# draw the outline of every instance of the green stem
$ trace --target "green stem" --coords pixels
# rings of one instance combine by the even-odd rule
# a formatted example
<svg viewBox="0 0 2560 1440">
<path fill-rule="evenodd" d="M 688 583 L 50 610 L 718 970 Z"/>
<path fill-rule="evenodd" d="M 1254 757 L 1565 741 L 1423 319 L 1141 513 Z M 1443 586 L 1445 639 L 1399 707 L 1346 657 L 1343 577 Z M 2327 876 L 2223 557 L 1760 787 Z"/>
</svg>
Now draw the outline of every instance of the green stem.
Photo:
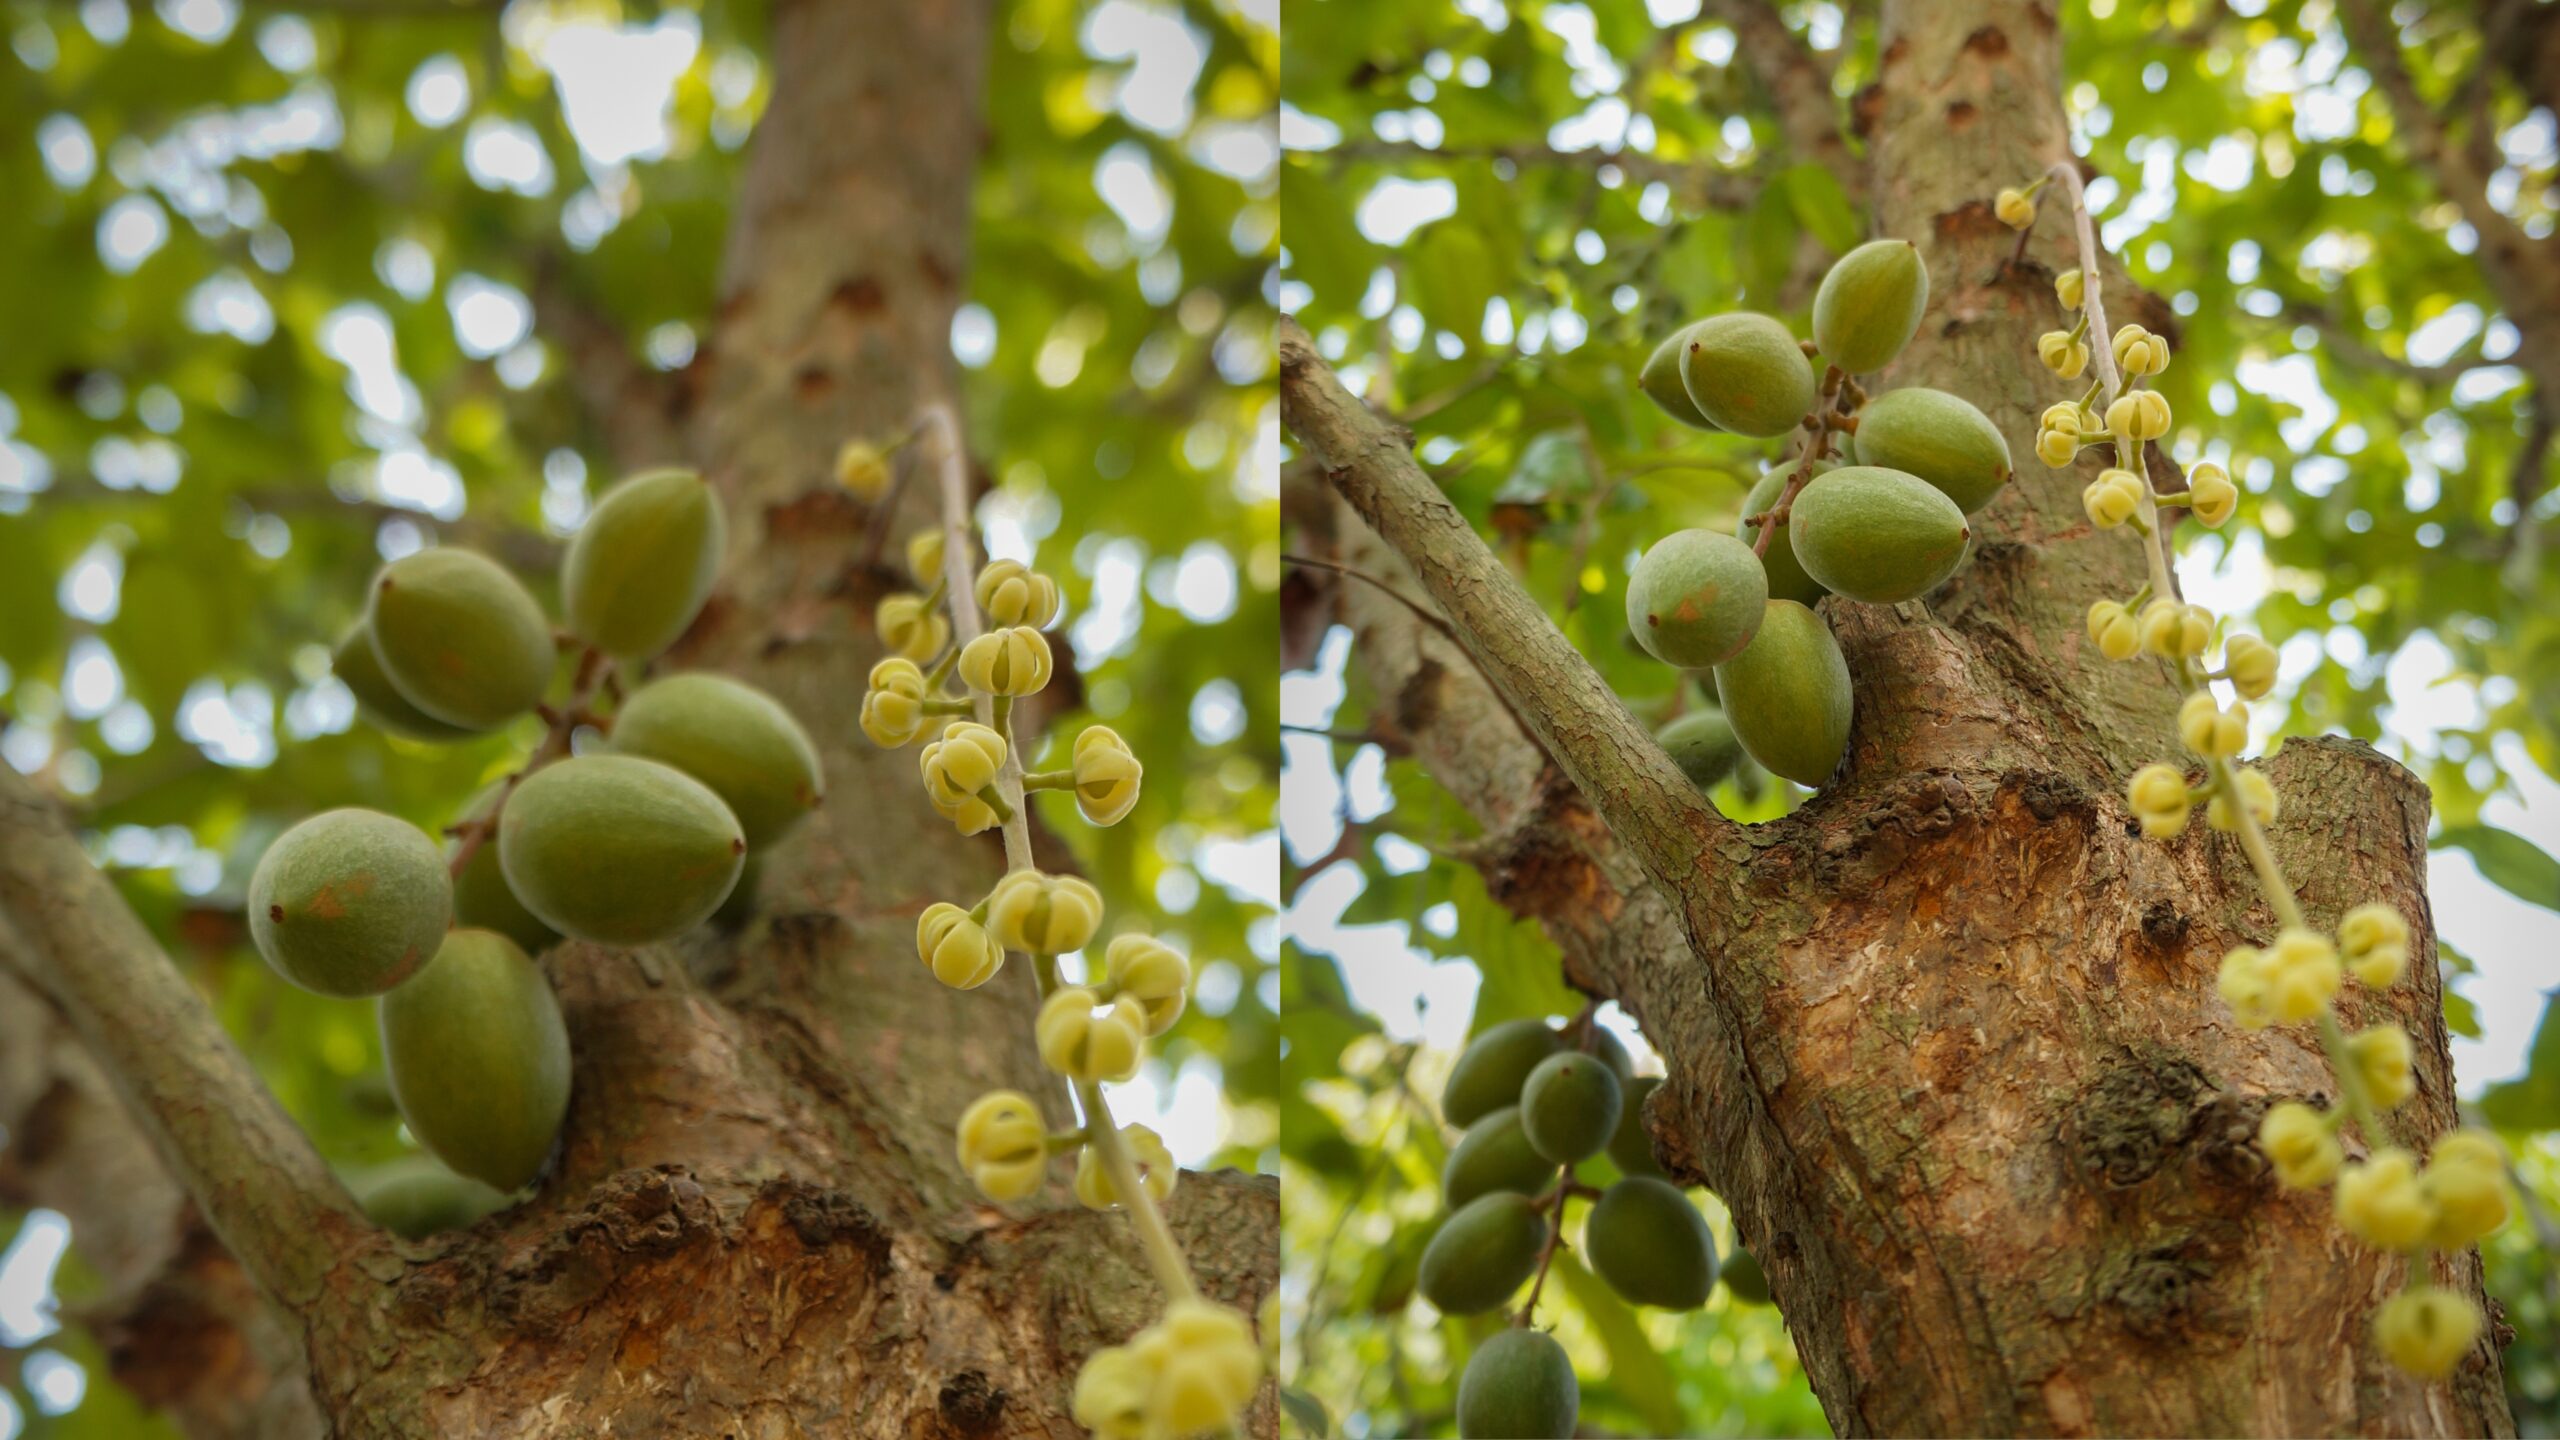
<svg viewBox="0 0 2560 1440">
<path fill-rule="evenodd" d="M 2324 1007 L 2316 1023 L 2321 1045 L 2339 1081 L 2342 1108 L 2354 1120 L 2370 1149 L 2379 1148 L 2387 1138 L 2383 1133 L 2347 1046 L 2347 1038 L 2333 1011 Z"/>
<path fill-rule="evenodd" d="M 1023 788 L 1027 791 L 1058 790 L 1072 790 L 1075 784 L 1073 771 L 1069 769 L 1026 773 L 1022 778 Z"/>
</svg>

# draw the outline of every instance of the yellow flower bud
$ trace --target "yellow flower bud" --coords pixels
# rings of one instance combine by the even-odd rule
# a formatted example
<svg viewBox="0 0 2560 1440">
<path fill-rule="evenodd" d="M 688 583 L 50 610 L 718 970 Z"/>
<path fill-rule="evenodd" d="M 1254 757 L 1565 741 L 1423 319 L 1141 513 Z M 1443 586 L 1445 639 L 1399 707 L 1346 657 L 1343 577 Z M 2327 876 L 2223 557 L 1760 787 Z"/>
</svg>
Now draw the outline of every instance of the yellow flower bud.
<svg viewBox="0 0 2560 1440">
<path fill-rule="evenodd" d="M 1060 605 L 1059 591 L 1053 579 L 1009 558 L 994 561 L 978 574 L 974 594 L 990 625 L 1045 628 L 1056 618 Z"/>
<path fill-rule="evenodd" d="M 920 663 L 938 654 L 949 641 L 949 620 L 936 609 L 928 608 L 924 595 L 895 594 L 881 600 L 875 613 L 875 627 L 880 640 L 895 654 Z"/>
<path fill-rule="evenodd" d="M 2127 324 L 2119 329 L 2113 338 L 2112 350 L 2119 367 L 2128 378 L 2157 374 L 2166 367 L 2168 360 L 2167 341 L 2137 324 Z"/>
<path fill-rule="evenodd" d="M 2155 391 L 2139 390 L 2125 393 L 2112 403 L 2107 412 L 2108 428 L 2114 433 L 2138 443 L 2159 438 L 2167 433 L 2172 416 L 2166 400 Z"/>
<path fill-rule="evenodd" d="M 1145 1050 L 1141 1015 L 1135 1003 L 1120 1002 L 1098 1012 L 1095 992 L 1082 987 L 1066 987 L 1055 992 L 1043 1004 L 1035 1020 L 1035 1037 L 1040 1057 L 1049 1068 L 1080 1082 L 1122 1081 L 1134 1075 Z"/>
<path fill-rule="evenodd" d="M 2245 749 L 2248 728 L 2245 708 L 2236 705 L 2228 709 L 2221 708 L 2208 691 L 2197 691 L 2183 703 L 2178 720 L 2182 739 L 2189 749 L 2209 758 L 2231 758 Z"/>
<path fill-rule="evenodd" d="M 2183 604 L 2164 598 L 2157 598 L 2145 605 L 2139 621 L 2142 650 L 2169 658 L 2194 658 L 2202 655 L 2211 643 L 2213 616 L 2201 607 Z"/>
<path fill-rule="evenodd" d="M 2459 1250 L 2498 1230 L 2506 1221 L 2511 1211 L 2503 1168 L 2494 1153 L 2494 1144 L 2475 1131 L 2462 1131 L 2439 1140 L 2420 1181 L 2433 1210 L 2436 1222 L 2427 1239 L 2430 1245 L 2443 1250 Z M 2467 1137 L 2472 1143 L 2488 1146 L 2493 1153 L 2486 1164 L 2466 1153 L 2467 1146 L 2457 1147 L 2451 1156 L 2446 1150 Z"/>
<path fill-rule="evenodd" d="M 2231 777 L 2248 814 L 2262 829 L 2274 822 L 2280 811 L 2278 796 L 2270 781 L 2258 769 L 2236 768 Z M 2210 828 L 2221 833 L 2234 833 L 2239 829 L 2237 814 L 2231 804 L 2231 792 L 2221 790 L 2208 799 L 2207 820 Z"/>
<path fill-rule="evenodd" d="M 2040 433 L 2036 442 L 2036 454 L 2051 469 L 2069 468 L 2076 459 L 2079 448 L 2078 432 L 2047 428 Z"/>
<path fill-rule="evenodd" d="M 1071 1399 L 1071 1416 L 1098 1440 L 1144 1440 L 1148 1433 L 1148 1409 L 1156 1385 L 1157 1369 L 1129 1346 L 1111 1346 L 1093 1352 L 1079 1372 Z"/>
<path fill-rule="evenodd" d="M 2340 1224 L 2352 1234 L 2381 1250 L 2404 1251 L 2420 1246 L 2434 1223 L 2433 1210 L 2419 1183 L 2415 1159 L 2408 1151 L 2393 1146 L 2377 1150 L 2367 1162 L 2343 1168 L 2336 1183 L 2335 1208 Z"/>
<path fill-rule="evenodd" d="M 2087 344 L 2062 331 L 2050 331 L 2038 338 L 2039 359 L 2061 379 L 2074 379 L 2084 373 L 2090 354 Z"/>
<path fill-rule="evenodd" d="M 927 692 L 924 674 L 913 661 L 895 655 L 878 663 L 870 673 L 859 726 L 874 743 L 886 748 L 896 748 L 912 742 L 923 734 L 927 720 L 923 707 Z"/>
<path fill-rule="evenodd" d="M 2376 1345 L 2394 1365 L 2413 1375 L 2432 1380 L 2447 1378 L 2476 1343 L 2483 1319 L 2476 1307 L 2466 1298 L 2443 1286 L 2415 1285 L 2390 1298 L 2377 1310 L 2373 1330 Z"/>
<path fill-rule="evenodd" d="M 2350 910 L 2342 919 L 2337 933 L 2338 945 L 2349 970 L 2368 988 L 2385 989 L 2399 980 L 2407 965 L 2408 926 L 2397 910 L 2385 904 L 2372 903 Z"/>
<path fill-rule="evenodd" d="M 2361 1030 L 2347 1037 L 2346 1045 L 2353 1067 L 2368 1097 L 2380 1110 L 2393 1110 L 2410 1098 L 2415 1092 L 2411 1044 L 2407 1033 L 2393 1023 Z"/>
<path fill-rule="evenodd" d="M 2274 1017 L 2269 1002 L 2264 953 L 2255 948 L 2242 946 L 2228 952 L 2221 963 L 2217 978 L 2218 993 L 2243 1029 L 2255 1031 L 2273 1023 Z"/>
<path fill-rule="evenodd" d="M 2062 272 L 2056 279 L 2057 298 L 2066 310 L 2076 311 L 2082 308 L 2085 297 L 2085 288 L 2083 272 L 2075 268 Z"/>
<path fill-rule="evenodd" d="M 1002 969 L 1005 953 L 967 911 L 948 903 L 935 903 L 920 916 L 917 931 L 918 956 L 941 982 L 955 989 L 968 990 L 984 984 Z"/>
<path fill-rule="evenodd" d="M 1005 947 L 1033 954 L 1062 954 L 1081 950 L 1093 937 L 1104 910 L 1098 890 L 1078 877 L 1049 875 L 1033 870 L 1016 870 L 1006 875 L 989 895 L 989 929 Z"/>
<path fill-rule="evenodd" d="M 2192 511 L 2201 522 L 2209 527 L 2220 527 L 2236 512 L 2238 490 L 2220 465 L 2204 461 L 2191 469 L 2188 476 Z"/>
<path fill-rule="evenodd" d="M 2076 435 L 2083 428 L 2083 413 L 2075 402 L 2063 401 L 2049 406 L 2040 416 L 2040 430 L 2060 430 Z"/>
<path fill-rule="evenodd" d="M 1039 631 L 1027 626 L 990 630 L 963 646 L 956 666 L 963 684 L 976 691 L 1017 697 L 1034 694 L 1046 686 L 1052 675 L 1053 658 L 1047 641 Z"/>
<path fill-rule="evenodd" d="M 1204 1300 L 1192 1299 L 1169 1303 L 1164 1319 L 1134 1342 L 1134 1348 L 1155 1356 L 1159 1371 L 1148 1414 L 1157 1434 L 1187 1436 L 1236 1428 L 1260 1381 L 1263 1362 L 1247 1319 L 1237 1311 Z"/>
<path fill-rule="evenodd" d="M 886 490 L 891 477 L 885 454 L 879 448 L 864 440 L 850 440 L 840 448 L 835 461 L 836 477 L 843 487 L 865 502 L 876 502 Z"/>
<path fill-rule="evenodd" d="M 1183 956 L 1153 937 L 1135 933 L 1114 937 L 1105 950 L 1105 976 L 1120 996 L 1138 1002 L 1148 1035 L 1160 1035 L 1178 1019 L 1186 1006 L 1190 969 Z"/>
<path fill-rule="evenodd" d="M 2437 1140 L 2430 1154 L 2430 1168 L 2465 1166 L 2485 1169 L 2492 1173 L 2503 1174 L 2505 1165 L 2504 1155 L 2497 1142 L 2485 1132 L 2469 1128 L 2452 1131 Z"/>
<path fill-rule="evenodd" d="M 2129 806 L 2135 813 L 2146 836 L 2153 838 L 2171 838 L 2182 832 L 2187 826 L 2192 797 L 2184 775 L 2175 768 L 2162 763 L 2142 767 L 2129 781 L 2127 792 Z"/>
<path fill-rule="evenodd" d="M 929 587 L 940 579 L 943 567 L 946 533 L 940 526 L 920 530 L 907 541 L 906 550 L 910 572 L 916 583 Z"/>
<path fill-rule="evenodd" d="M 2304 928 L 2287 928 L 2263 954 L 2259 969 L 2266 986 L 2266 1006 L 2276 1023 L 2297 1023 L 2315 1019 L 2336 995 L 2343 979 L 2336 953 L 2327 938 Z"/>
<path fill-rule="evenodd" d="M 2143 482 L 2129 470 L 2109 468 L 2084 489 L 2084 508 L 2094 524 L 2103 529 L 2124 524 L 2139 512 L 2144 491 Z"/>
<path fill-rule="evenodd" d="M 1179 1172 L 1162 1140 L 1153 1129 L 1135 1124 L 1121 1127 L 1120 1134 L 1140 1175 L 1140 1187 L 1156 1202 L 1162 1204 L 1174 1190 Z M 1072 1185 L 1079 1202 L 1091 1209 L 1106 1210 L 1118 1207 L 1122 1202 L 1093 1145 L 1087 1144 L 1080 1152 Z"/>
<path fill-rule="evenodd" d="M 998 1202 L 1024 1199 L 1040 1190 L 1047 1169 L 1046 1128 L 1031 1098 L 1015 1091 L 994 1091 L 982 1096 L 965 1111 L 957 1127 L 959 1160 L 983 1194 Z"/>
<path fill-rule="evenodd" d="M 2264 699 L 2272 690 L 2278 671 L 2278 652 L 2260 637 L 2247 634 L 2234 634 L 2225 647 L 2224 668 L 2238 693 L 2247 700 Z"/>
<path fill-rule="evenodd" d="M 2088 621 L 2090 633 L 2101 654 L 2110 661 L 2122 661 L 2137 653 L 2139 642 L 2138 626 L 2129 611 L 2120 602 L 2102 601 L 2092 607 Z"/>
<path fill-rule="evenodd" d="M 2263 1119 L 2259 1134 L 2260 1146 L 2274 1168 L 2280 1183 L 2292 1189 L 2313 1189 L 2330 1182 L 2343 1163 L 2343 1151 L 2321 1114 L 2300 1103 L 2286 1102 L 2272 1107 Z"/>
<path fill-rule="evenodd" d="M 2000 221 L 2014 229 L 2025 230 L 2033 224 L 2036 214 L 2035 204 L 2022 190 L 2012 187 L 1999 190 L 1995 202 L 1995 214 Z"/>
<path fill-rule="evenodd" d="M 1115 824 L 1129 813 L 1139 796 L 1144 767 L 1115 730 L 1096 724 L 1079 733 L 1072 752 L 1072 777 L 1077 806 L 1089 822 L 1102 827 Z"/>
<path fill-rule="evenodd" d="M 997 815 L 977 794 L 991 784 L 1002 767 L 1008 749 L 1003 737 L 989 727 L 966 721 L 956 721 L 946 727 L 941 738 L 926 745 L 919 753 L 919 767 L 931 804 L 965 834 L 976 834 L 998 823 Z"/>
</svg>

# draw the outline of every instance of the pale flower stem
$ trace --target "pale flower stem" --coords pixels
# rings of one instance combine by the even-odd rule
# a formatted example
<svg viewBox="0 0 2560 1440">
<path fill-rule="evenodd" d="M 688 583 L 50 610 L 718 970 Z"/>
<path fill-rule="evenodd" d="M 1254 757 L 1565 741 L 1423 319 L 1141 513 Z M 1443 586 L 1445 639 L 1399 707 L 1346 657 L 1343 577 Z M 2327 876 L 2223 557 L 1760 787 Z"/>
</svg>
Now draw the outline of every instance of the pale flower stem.
<svg viewBox="0 0 2560 1440">
<path fill-rule="evenodd" d="M 1072 1087 L 1091 1148 L 1129 1214 L 1155 1278 L 1169 1301 L 1196 1298 L 1197 1290 L 1181 1252 L 1139 1174 L 1098 1082 L 1078 1082 Z M 944 579 L 952 622 L 954 654 L 983 631 L 974 591 L 976 578 L 965 447 L 955 411 L 939 399 L 926 405 L 920 424 L 936 431 L 945 541 Z M 1034 870 L 1023 791 L 1022 744 L 1011 742 L 994 784 L 1013 807 L 1001 826 L 1008 870 Z M 1058 985 L 1054 957 L 1034 957 L 1043 999 Z M 980 722 L 995 728 L 998 717 L 993 698 L 980 693 L 974 697 Z"/>
</svg>

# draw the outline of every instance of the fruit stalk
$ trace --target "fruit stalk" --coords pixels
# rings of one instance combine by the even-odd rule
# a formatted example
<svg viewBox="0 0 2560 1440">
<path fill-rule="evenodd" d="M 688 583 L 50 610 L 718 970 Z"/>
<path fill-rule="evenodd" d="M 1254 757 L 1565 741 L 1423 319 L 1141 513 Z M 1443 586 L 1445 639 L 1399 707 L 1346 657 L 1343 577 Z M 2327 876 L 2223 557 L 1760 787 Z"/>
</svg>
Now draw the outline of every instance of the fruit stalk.
<svg viewBox="0 0 2560 1440">
<path fill-rule="evenodd" d="M 1169 1302 L 1197 1298 L 1197 1290 L 1181 1251 L 1146 1187 L 1098 1082 L 1078 1080 L 1073 1087 L 1088 1142 L 1130 1216 L 1151 1270 Z M 944 579 L 952 622 L 954 654 L 984 630 L 976 601 L 976 579 L 964 443 L 956 415 L 947 401 L 928 402 L 917 430 L 935 432 L 945 535 Z M 1011 805 L 1000 826 L 1009 871 L 1035 871 L 1023 786 L 1022 745 L 1011 743 L 993 785 Z M 1043 1000 L 1058 986 L 1055 959 L 1036 955 L 1034 970 Z M 997 725 L 996 698 L 979 692 L 974 698 L 980 724 Z"/>
<path fill-rule="evenodd" d="M 487 813 L 454 829 L 459 843 L 449 864 L 450 874 L 458 880 L 478 850 L 493 838 L 506 803 L 523 780 L 538 768 L 570 754 L 571 740 L 578 725 L 596 720 L 589 708 L 600 688 L 619 695 L 615 664 L 591 644 L 582 650 L 568 702 L 550 717 L 549 731 L 525 763 L 504 778 Z"/>
<path fill-rule="evenodd" d="M 1811 479 L 1812 466 L 1828 456 L 1834 431 L 1854 428 L 1854 422 L 1842 426 L 1836 417 L 1847 414 L 1854 385 L 1835 364 L 1826 368 L 1814 410 L 1805 415 L 1802 426 L 1808 436 L 1779 497 L 1757 520 L 1753 553 L 1765 559 L 1777 525 L 1784 522 L 1797 495 Z"/>
</svg>

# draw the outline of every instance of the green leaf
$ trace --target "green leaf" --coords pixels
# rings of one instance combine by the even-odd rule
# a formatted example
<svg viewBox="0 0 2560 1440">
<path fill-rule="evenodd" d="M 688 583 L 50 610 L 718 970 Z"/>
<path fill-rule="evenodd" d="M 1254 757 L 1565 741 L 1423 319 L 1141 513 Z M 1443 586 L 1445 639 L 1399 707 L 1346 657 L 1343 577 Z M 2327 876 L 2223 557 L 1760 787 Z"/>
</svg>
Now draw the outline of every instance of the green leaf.
<svg viewBox="0 0 2560 1440">
<path fill-rule="evenodd" d="M 1352 208 L 1337 189 L 1307 164 L 1291 162 L 1280 166 L 1280 203 L 1287 220 L 1285 237 L 1290 273 L 1332 304 L 1346 307 L 1359 301 L 1378 262 L 1377 248 L 1357 229 Z"/>
<path fill-rule="evenodd" d="M 2485 878 L 2518 897 L 2550 909 L 2560 910 L 2560 863 L 2527 838 L 2492 826 L 2477 824 L 2446 829 L 2435 841 L 2435 847 L 2465 850 Z"/>
<path fill-rule="evenodd" d="M 1864 237 L 1864 224 L 1839 179 L 1829 169 L 1816 163 L 1793 166 L 1782 177 L 1784 189 L 1795 218 L 1821 243 L 1834 254 L 1843 253 L 1857 245 Z"/>
<path fill-rule="evenodd" d="M 1560 1250 L 1551 1266 L 1598 1335 L 1609 1364 L 1608 1381 L 1627 1405 L 1645 1419 L 1652 1434 L 1670 1436 L 1693 1434 L 1672 1371 L 1643 1329 L 1634 1310 L 1601 1280 Z"/>
<path fill-rule="evenodd" d="M 1488 303 L 1505 286 L 1510 274 L 1478 231 L 1463 221 L 1451 219 L 1426 228 L 1399 272 L 1417 308 L 1431 325 L 1454 333 L 1471 342 L 1480 337 Z"/>
<path fill-rule="evenodd" d="M 2481 1114 L 2493 1127 L 2510 1132 L 2544 1131 L 2560 1128 L 2560 1004 L 2552 1004 L 2547 996 L 2545 1010 L 2528 1053 L 2526 1073 L 2518 1079 L 2493 1085 L 2484 1090 L 2478 1107 Z"/>
<path fill-rule="evenodd" d="M 1300 1429 L 1320 1440 L 1329 1440 L 1331 1432 L 1331 1420 L 1326 1408 L 1319 1400 L 1303 1391 L 1284 1387 L 1277 1392 L 1282 1409 Z"/>
</svg>

